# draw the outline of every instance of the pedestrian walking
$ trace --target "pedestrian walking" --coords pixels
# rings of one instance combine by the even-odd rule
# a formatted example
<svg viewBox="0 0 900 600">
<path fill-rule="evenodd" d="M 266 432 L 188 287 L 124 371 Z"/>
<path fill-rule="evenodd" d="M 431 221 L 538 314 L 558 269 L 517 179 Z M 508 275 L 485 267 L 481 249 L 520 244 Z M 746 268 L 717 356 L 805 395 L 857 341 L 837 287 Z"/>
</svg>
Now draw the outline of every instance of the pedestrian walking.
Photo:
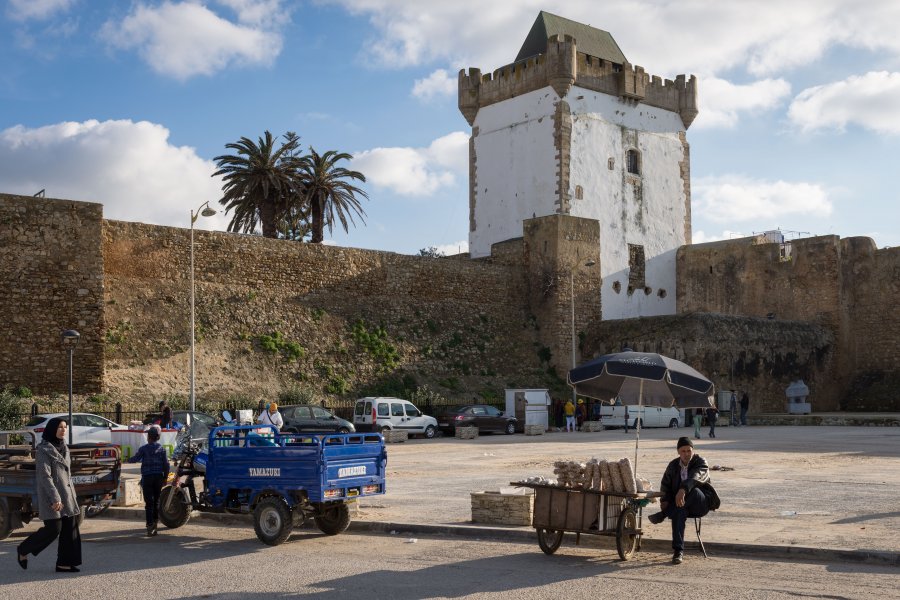
<svg viewBox="0 0 900 600">
<path fill-rule="evenodd" d="M 36 447 L 35 474 L 38 514 L 43 523 L 41 528 L 27 537 L 17 548 L 17 562 L 24 569 L 28 568 L 28 554 L 36 556 L 58 538 L 56 572 L 79 572 L 82 562 L 80 533 L 78 523 L 79 509 L 75 489 L 70 477 L 71 457 L 65 442 L 68 424 L 63 418 L 50 418 L 44 429 L 41 443 Z"/>
<path fill-rule="evenodd" d="M 624 432 L 627 434 L 629 430 L 629 421 L 630 417 L 629 414 L 628 405 L 624 406 Z"/>
<path fill-rule="evenodd" d="M 701 439 L 701 434 L 700 430 L 702 423 L 702 409 L 699 408 L 694 411 L 693 421 L 694 427 L 694 433 L 695 439 Z"/>
<path fill-rule="evenodd" d="M 710 427 L 709 432 L 709 438 L 715 438 L 715 428 L 718 417 L 718 409 L 715 407 L 710 407 L 706 409 L 706 413 L 707 421 Z"/>
<path fill-rule="evenodd" d="M 731 393 L 729 405 L 729 410 L 730 414 L 729 421 L 730 426 L 736 426 L 737 424 L 736 418 L 737 414 L 737 399 L 736 394 L 734 390 L 732 390 Z"/>
<path fill-rule="evenodd" d="M 170 467 L 165 449 L 159 444 L 160 432 L 157 427 L 151 426 L 147 432 L 148 443 L 140 447 L 136 454 L 129 459 L 129 463 L 141 462 L 141 479 L 140 483 L 145 503 L 146 533 L 148 537 L 157 535 L 158 517 L 161 490 L 169 475 Z"/>
<path fill-rule="evenodd" d="M 743 427 L 747 425 L 747 415 L 749 407 L 749 396 L 747 392 L 744 392 L 740 402 L 740 423 Z"/>
<path fill-rule="evenodd" d="M 278 409 L 278 404 L 275 402 L 271 402 L 266 405 L 265 410 L 258 416 L 257 421 L 258 424 L 272 425 L 280 432 L 282 427 L 284 426 L 283 418 Z"/>
</svg>

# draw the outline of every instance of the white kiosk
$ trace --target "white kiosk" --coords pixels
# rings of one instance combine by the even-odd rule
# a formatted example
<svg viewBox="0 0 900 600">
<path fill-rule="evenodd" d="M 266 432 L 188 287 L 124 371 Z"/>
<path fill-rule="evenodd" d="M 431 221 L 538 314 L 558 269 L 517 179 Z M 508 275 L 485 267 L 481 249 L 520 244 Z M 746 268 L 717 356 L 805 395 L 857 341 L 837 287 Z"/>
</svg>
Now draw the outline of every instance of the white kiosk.
<svg viewBox="0 0 900 600">
<path fill-rule="evenodd" d="M 541 425 L 547 431 L 549 424 L 549 407 L 551 403 L 551 399 L 547 389 L 505 389 L 505 414 L 515 416 L 518 420 L 517 431 L 522 432 L 526 425 Z"/>
</svg>

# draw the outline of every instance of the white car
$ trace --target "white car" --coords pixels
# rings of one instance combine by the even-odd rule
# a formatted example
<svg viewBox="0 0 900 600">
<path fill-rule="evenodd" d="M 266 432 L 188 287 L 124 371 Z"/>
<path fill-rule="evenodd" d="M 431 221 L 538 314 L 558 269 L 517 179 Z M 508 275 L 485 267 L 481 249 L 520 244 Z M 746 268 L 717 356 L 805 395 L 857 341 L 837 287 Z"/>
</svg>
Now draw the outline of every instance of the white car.
<svg viewBox="0 0 900 600">
<path fill-rule="evenodd" d="M 438 424 L 434 417 L 425 415 L 408 400 L 389 397 L 365 397 L 357 400 L 354 411 L 353 423 L 357 431 L 405 430 L 410 434 L 421 434 L 428 438 L 434 438 Z"/>
<path fill-rule="evenodd" d="M 674 407 L 641 407 L 640 415 L 637 406 L 628 406 L 628 421 L 629 427 L 636 427 L 640 418 L 642 428 L 661 427 L 669 427 L 674 428 L 682 426 L 684 421 L 681 411 Z M 625 406 L 601 406 L 600 411 L 601 422 L 604 427 L 611 428 L 624 427 Z"/>
<path fill-rule="evenodd" d="M 73 444 L 86 443 L 111 443 L 111 429 L 127 429 L 127 427 L 115 423 L 103 417 L 88 413 L 73 413 L 71 427 Z M 46 423 L 53 418 L 60 417 L 68 419 L 68 413 L 53 413 L 51 414 L 39 414 L 32 417 L 23 429 L 33 430 L 36 437 L 36 443 L 40 443 Z M 68 433 L 65 442 L 69 442 Z"/>
</svg>

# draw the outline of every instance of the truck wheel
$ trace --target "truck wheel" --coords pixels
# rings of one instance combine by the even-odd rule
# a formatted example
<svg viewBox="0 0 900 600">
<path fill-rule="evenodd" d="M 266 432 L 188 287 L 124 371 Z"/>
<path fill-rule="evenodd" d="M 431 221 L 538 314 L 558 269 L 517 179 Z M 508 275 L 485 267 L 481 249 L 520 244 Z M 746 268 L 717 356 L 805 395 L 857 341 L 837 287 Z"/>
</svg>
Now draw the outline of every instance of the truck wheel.
<svg viewBox="0 0 900 600">
<path fill-rule="evenodd" d="M 12 530 L 8 504 L 5 498 L 0 498 L 0 540 L 6 539 L 10 534 Z"/>
<path fill-rule="evenodd" d="M 184 500 L 182 493 L 171 485 L 166 485 L 161 491 L 159 503 L 159 517 L 163 524 L 170 528 L 179 528 L 187 523 L 191 514 L 191 508 Z"/>
<path fill-rule="evenodd" d="M 254 511 L 254 526 L 257 536 L 263 543 L 273 546 L 283 543 L 290 535 L 293 528 L 293 519 L 289 509 L 281 498 L 270 497 L 262 500 L 256 507 Z"/>
<path fill-rule="evenodd" d="M 336 535 L 346 530 L 350 523 L 350 519 L 348 507 L 345 503 L 339 503 L 322 511 L 322 515 L 315 517 L 315 521 L 318 528 L 327 535 Z"/>
<path fill-rule="evenodd" d="M 434 438 L 436 433 L 436 429 L 434 426 L 430 425 L 425 428 L 424 434 L 425 438 L 430 439 Z"/>
</svg>

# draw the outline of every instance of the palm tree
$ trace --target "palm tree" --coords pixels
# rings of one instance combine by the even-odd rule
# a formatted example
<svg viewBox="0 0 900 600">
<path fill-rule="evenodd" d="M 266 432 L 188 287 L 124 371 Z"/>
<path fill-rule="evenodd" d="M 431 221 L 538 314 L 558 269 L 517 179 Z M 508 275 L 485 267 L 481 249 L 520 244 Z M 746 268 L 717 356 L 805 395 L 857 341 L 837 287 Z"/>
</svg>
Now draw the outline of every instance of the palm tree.
<svg viewBox="0 0 900 600">
<path fill-rule="evenodd" d="M 285 141 L 276 149 L 277 139 L 267 130 L 257 143 L 243 136 L 238 142 L 226 144 L 226 148 L 237 151 L 237 155 L 225 155 L 214 157 L 218 169 L 212 176 L 224 175 L 223 196 L 219 202 L 226 207 L 226 212 L 234 211 L 228 230 L 234 232 L 252 233 L 256 230 L 257 224 L 261 224 L 263 237 L 277 238 L 279 222 L 292 205 L 300 199 L 301 182 L 296 178 L 301 158 L 295 155 L 299 145 L 299 137 L 291 131 L 284 135 Z"/>
<path fill-rule="evenodd" d="M 310 242 L 321 243 L 324 237 L 324 228 L 326 224 L 330 233 L 335 220 L 339 221 L 345 231 L 348 232 L 348 222 L 354 224 L 353 213 L 358 214 L 362 223 L 365 212 L 357 196 L 368 199 L 367 193 L 344 179 L 353 179 L 365 182 L 365 176 L 359 172 L 336 166 L 339 161 L 352 159 L 352 155 L 331 150 L 319 155 L 311 146 L 310 154 L 301 158 L 298 173 L 302 181 L 304 198 L 309 205 L 311 214 L 312 236 Z"/>
</svg>

